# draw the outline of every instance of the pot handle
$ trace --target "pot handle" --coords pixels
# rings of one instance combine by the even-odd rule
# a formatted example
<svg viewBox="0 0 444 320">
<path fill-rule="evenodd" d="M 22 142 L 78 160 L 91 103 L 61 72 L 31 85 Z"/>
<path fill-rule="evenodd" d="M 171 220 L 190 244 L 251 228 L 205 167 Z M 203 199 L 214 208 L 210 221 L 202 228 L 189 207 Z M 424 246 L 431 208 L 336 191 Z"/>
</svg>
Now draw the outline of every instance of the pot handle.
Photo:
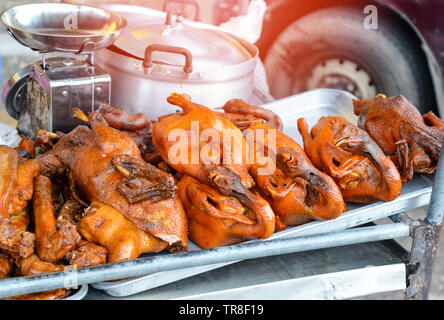
<svg viewBox="0 0 444 320">
<path fill-rule="evenodd" d="M 155 51 L 174 53 L 183 55 L 185 58 L 185 64 L 183 69 L 185 73 L 189 74 L 193 71 L 192 62 L 192 56 L 191 52 L 187 49 L 182 47 L 171 46 L 167 45 L 152 44 L 148 45 L 145 51 L 145 57 L 143 63 L 144 68 L 148 68 L 152 67 L 152 53 Z"/>
<path fill-rule="evenodd" d="M 200 21 L 200 8 L 198 4 L 195 0 L 165 0 L 163 4 L 163 11 L 167 11 L 167 8 L 170 3 L 175 3 L 191 5 L 195 7 L 195 15 L 194 20 L 196 21 Z"/>
</svg>

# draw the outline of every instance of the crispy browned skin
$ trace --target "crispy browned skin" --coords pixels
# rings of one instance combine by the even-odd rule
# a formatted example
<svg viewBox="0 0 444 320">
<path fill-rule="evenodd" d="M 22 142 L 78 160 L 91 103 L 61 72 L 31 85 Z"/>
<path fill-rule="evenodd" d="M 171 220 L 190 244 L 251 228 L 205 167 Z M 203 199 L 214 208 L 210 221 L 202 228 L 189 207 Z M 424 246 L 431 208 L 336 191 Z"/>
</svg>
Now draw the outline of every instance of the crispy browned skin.
<svg viewBox="0 0 444 320">
<path fill-rule="evenodd" d="M 255 184 L 248 170 L 251 165 L 247 162 L 248 147 L 241 131 L 229 120 L 217 113 L 201 105 L 191 102 L 188 96 L 173 93 L 168 99 L 169 103 L 182 107 L 183 113 L 171 115 L 155 123 L 152 130 L 153 142 L 162 157 L 172 168 L 180 173 L 194 178 L 201 183 L 205 184 L 224 196 L 236 198 L 246 208 L 250 217 L 250 224 L 255 225 L 253 233 L 247 227 L 244 238 L 251 238 L 253 234 L 260 238 L 266 238 L 274 232 L 275 217 L 269 204 L 261 197 L 250 190 Z M 242 241 L 242 237 L 238 235 L 230 239 L 218 236 L 221 231 L 216 223 L 209 223 L 207 231 L 201 233 L 192 232 L 195 241 L 201 243 L 206 247 L 229 243 Z M 180 143 L 186 143 L 185 152 L 185 161 L 173 161 L 169 156 L 178 145 L 170 140 L 169 135 L 178 130 L 185 134 L 181 139 L 186 139 Z M 215 140 L 201 141 L 198 149 L 194 149 L 191 138 L 195 133 L 197 137 L 211 129 L 211 134 Z M 213 231 L 215 240 L 208 241 Z M 201 215 L 207 215 L 204 210 Z M 202 235 L 203 240 L 197 239 Z M 211 219 L 215 219 L 214 214 Z M 201 229 L 205 228 L 202 224 Z"/>
<path fill-rule="evenodd" d="M 140 150 L 141 156 L 144 158 L 155 151 L 152 141 L 151 134 L 151 129 L 152 125 L 151 122 L 147 116 L 141 113 L 137 114 L 129 114 L 121 109 L 114 108 L 108 105 L 103 104 L 98 110 L 97 118 L 99 118 L 100 122 L 125 133 L 127 135 L 134 141 Z"/>
<path fill-rule="evenodd" d="M 28 294 L 16 296 L 5 298 L 0 300 L 55 300 L 62 299 L 70 295 L 70 291 L 62 288 L 61 289 L 57 289 L 38 293 Z"/>
<path fill-rule="evenodd" d="M 107 248 L 109 252 L 108 262 L 115 262 L 129 260 L 138 258 L 142 253 L 151 252 L 159 252 L 165 249 L 168 245 L 168 243 L 153 236 L 137 227 L 117 210 L 100 202 L 94 201 L 83 216 L 79 223 L 79 231 L 86 240 L 99 244 Z"/>
<path fill-rule="evenodd" d="M 344 202 L 337 187 L 332 179 L 315 168 L 301 147 L 293 140 L 282 133 L 283 124 L 280 118 L 270 110 L 259 107 L 249 105 L 240 100 L 231 100 L 225 104 L 223 109 L 236 125 L 241 128 L 248 141 L 254 145 L 254 165 L 250 168 L 250 172 L 254 178 L 261 193 L 270 203 L 278 217 L 276 227 L 278 229 L 283 229 L 285 225 L 298 225 L 317 219 L 334 219 L 346 210 Z M 273 135 L 275 139 L 268 141 Z M 285 224 L 279 227 L 279 222 Z M 268 168 L 267 172 L 262 170 Z"/>
<path fill-rule="evenodd" d="M 60 139 L 52 149 L 39 159 L 45 173 L 70 173 L 75 183 L 89 201 L 99 201 L 114 207 L 129 219 L 139 228 L 167 242 L 170 250 L 187 250 L 187 229 L 186 216 L 182 206 L 175 195 L 174 179 L 165 173 L 149 164 L 145 163 L 135 142 L 126 134 L 99 122 L 100 111 L 91 115 L 88 120 L 91 128 L 83 127 L 78 127 Z"/>
<path fill-rule="evenodd" d="M 10 255 L 14 258 L 22 257 L 26 257 L 32 254 L 34 250 L 34 235 L 24 230 L 18 230 L 11 221 L 11 217 L 9 213 L 11 198 L 16 195 L 16 185 L 18 180 L 17 173 L 18 156 L 17 151 L 6 146 L 0 146 L 0 250 Z"/>
<path fill-rule="evenodd" d="M 266 238 L 274 232 L 275 223 L 273 210 L 264 199 L 256 195 L 251 195 L 255 199 L 246 205 L 233 196 L 227 196 L 221 195 L 217 190 L 206 185 L 189 176 L 184 175 L 178 184 L 178 192 L 186 210 L 188 218 L 190 238 L 198 245 L 202 248 L 210 248 L 232 244 L 251 239 Z M 257 213 L 261 210 L 260 214 Z"/>
<path fill-rule="evenodd" d="M 81 240 L 73 251 L 69 252 L 65 255 L 65 259 L 69 261 L 70 265 L 74 266 L 76 268 L 80 268 L 97 265 L 103 264 L 107 263 L 108 250 L 104 247 L 96 244 L 89 241 Z"/>
<path fill-rule="evenodd" d="M 28 276 L 39 275 L 47 273 L 64 271 L 66 267 L 64 265 L 49 263 L 51 262 L 46 262 L 40 259 L 35 253 L 26 258 L 21 258 L 15 262 L 19 268 L 20 274 L 23 276 Z"/>
<path fill-rule="evenodd" d="M 338 187 L 331 177 L 317 169 L 309 159 L 300 145 L 294 140 L 267 124 L 254 122 L 243 132 L 247 135 L 255 132 L 256 157 L 258 153 L 258 148 L 261 147 L 269 156 L 273 156 L 270 134 L 276 134 L 274 159 L 275 167 L 272 173 L 260 173 L 264 166 L 257 162 L 251 169 L 253 175 L 261 192 L 270 203 L 274 211 L 285 225 L 299 225 L 314 220 L 327 220 L 337 218 L 346 208 L 343 198 Z M 264 133 L 263 135 L 257 134 L 258 130 Z"/>
<path fill-rule="evenodd" d="M 54 217 L 51 193 L 52 184 L 50 179 L 44 176 L 38 176 L 35 181 L 35 192 L 33 200 L 33 206 L 35 226 L 36 244 L 36 252 L 40 259 L 47 262 L 55 263 L 62 259 L 66 253 L 72 251 L 80 240 L 80 235 L 78 234 L 76 225 L 69 219 L 63 219 L 59 220 L 58 229 Z"/>
<path fill-rule="evenodd" d="M 430 112 L 422 117 L 414 105 L 401 95 L 388 98 L 383 95 L 379 95 L 373 100 L 354 100 L 354 108 L 355 114 L 359 116 L 358 124 L 360 128 L 366 130 L 372 139 L 379 145 L 386 155 L 390 156 L 394 163 L 399 167 L 401 176 L 403 182 L 407 182 L 412 179 L 414 172 L 428 173 L 432 173 L 436 168 L 444 135 L 444 122 Z"/>
<path fill-rule="evenodd" d="M 201 181 L 209 184 L 213 184 L 211 172 L 221 171 L 226 171 L 223 166 L 240 177 L 242 185 L 247 189 L 251 188 L 254 184 L 254 179 L 249 175 L 245 157 L 247 149 L 246 143 L 240 130 L 230 121 L 219 114 L 201 105 L 191 102 L 187 96 L 174 93 L 168 97 L 168 102 L 182 108 L 183 113 L 170 115 L 155 123 L 152 130 L 153 141 L 154 145 L 161 156 L 168 164 L 176 170 L 189 175 Z M 220 154 L 213 154 L 214 159 L 210 157 L 210 153 L 201 150 L 209 147 L 209 144 L 199 143 L 199 150 L 192 150 L 191 135 L 193 125 L 198 125 L 197 140 L 204 130 L 213 130 L 213 133 L 218 135 L 219 139 Z M 171 133 L 177 132 L 178 128 L 187 133 L 184 143 L 187 143 L 186 154 L 180 156 L 185 156 L 184 161 L 173 161 L 169 156 L 172 148 L 177 147 L 177 142 L 167 139 Z M 234 142 L 232 147 L 225 143 L 223 138 L 224 134 L 232 134 Z M 216 161 L 222 165 L 215 165 Z M 236 143 L 240 144 L 235 147 Z M 197 155 L 196 159 L 193 158 Z"/>
<path fill-rule="evenodd" d="M 332 176 L 339 187 L 343 196 L 346 201 L 366 203 L 376 200 L 391 201 L 401 194 L 401 179 L 397 168 L 365 131 L 361 129 L 340 117 L 322 117 L 312 129 L 310 135 L 307 124 L 303 118 L 298 120 L 298 128 L 303 138 L 305 151 L 317 168 Z"/>
<path fill-rule="evenodd" d="M 239 99 L 233 99 L 226 102 L 223 108 L 225 112 L 225 116 L 230 117 L 232 121 L 235 121 L 237 126 L 242 126 L 242 121 L 246 121 L 248 122 L 253 121 L 256 119 L 263 119 L 269 125 L 273 127 L 278 130 L 283 131 L 283 125 L 282 121 L 279 116 L 272 111 L 264 108 L 247 104 L 243 100 Z"/>
<path fill-rule="evenodd" d="M 6 277 L 12 272 L 13 268 L 13 264 L 10 258 L 6 255 L 0 253 L 0 279 L 2 279 Z"/>
</svg>

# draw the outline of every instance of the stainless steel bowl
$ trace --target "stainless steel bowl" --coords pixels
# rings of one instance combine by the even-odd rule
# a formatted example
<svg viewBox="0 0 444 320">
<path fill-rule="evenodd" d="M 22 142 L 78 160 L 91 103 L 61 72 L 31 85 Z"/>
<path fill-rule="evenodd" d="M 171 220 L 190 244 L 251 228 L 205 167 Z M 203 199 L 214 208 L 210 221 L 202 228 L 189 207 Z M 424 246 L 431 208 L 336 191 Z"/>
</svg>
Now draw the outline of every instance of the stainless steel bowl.
<svg viewBox="0 0 444 320">
<path fill-rule="evenodd" d="M 16 6 L 8 9 L 1 14 L 1 21 L 6 27 L 9 33 L 20 43 L 36 51 L 45 52 L 59 51 L 64 52 L 79 53 L 82 49 L 84 45 L 93 43 L 96 50 L 109 46 L 118 38 L 127 24 L 126 20 L 120 15 L 109 10 L 87 6 L 61 3 L 39 3 Z"/>
</svg>

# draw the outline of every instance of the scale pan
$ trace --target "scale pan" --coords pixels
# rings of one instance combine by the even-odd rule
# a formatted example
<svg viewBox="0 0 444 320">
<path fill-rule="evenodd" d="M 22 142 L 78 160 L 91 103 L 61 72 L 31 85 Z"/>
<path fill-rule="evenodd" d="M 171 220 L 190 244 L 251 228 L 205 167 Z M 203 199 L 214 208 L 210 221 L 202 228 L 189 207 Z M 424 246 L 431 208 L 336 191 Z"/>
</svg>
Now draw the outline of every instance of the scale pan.
<svg viewBox="0 0 444 320">
<path fill-rule="evenodd" d="M 0 16 L 2 22 L 6 27 L 11 36 L 20 43 L 36 51 L 43 52 L 51 52 L 56 51 L 63 52 L 80 53 L 84 45 L 88 43 L 95 45 L 94 50 L 104 48 L 112 44 L 120 35 L 127 24 L 126 20 L 120 15 L 111 11 L 105 9 L 81 5 L 62 3 L 38 3 L 34 4 L 20 5 L 6 10 Z"/>
</svg>

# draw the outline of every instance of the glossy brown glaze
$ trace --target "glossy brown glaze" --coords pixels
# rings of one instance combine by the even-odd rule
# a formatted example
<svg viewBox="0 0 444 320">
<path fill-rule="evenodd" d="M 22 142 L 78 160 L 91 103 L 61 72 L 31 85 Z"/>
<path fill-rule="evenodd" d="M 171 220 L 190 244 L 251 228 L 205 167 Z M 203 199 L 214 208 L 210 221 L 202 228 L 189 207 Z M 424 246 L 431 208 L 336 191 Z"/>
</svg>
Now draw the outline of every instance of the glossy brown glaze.
<svg viewBox="0 0 444 320">
<path fill-rule="evenodd" d="M 366 203 L 376 200 L 391 201 L 401 194 L 401 179 L 397 168 L 365 131 L 361 129 L 340 117 L 322 117 L 309 133 L 307 124 L 303 118 L 298 120 L 299 130 L 303 138 L 305 151 L 316 167 L 334 178 L 343 196 L 346 201 Z"/>
<path fill-rule="evenodd" d="M 85 239 L 91 242 L 97 243 L 107 248 L 109 252 L 108 261 L 115 262 L 136 259 L 143 253 L 150 252 L 158 252 L 164 250 L 168 245 L 168 243 L 153 236 L 137 227 L 117 210 L 100 202 L 93 201 L 90 206 L 86 211 L 79 223 L 79 231 Z"/>
<path fill-rule="evenodd" d="M 60 222 L 57 228 L 53 210 L 51 191 L 52 184 L 50 179 L 44 176 L 38 176 L 35 181 L 35 192 L 33 200 L 33 207 L 35 228 L 36 244 L 36 253 L 40 259 L 47 262 L 56 263 L 62 259 L 68 252 L 72 251 L 81 239 L 76 226 L 71 220 L 66 218 L 58 221 Z"/>
<path fill-rule="evenodd" d="M 413 104 L 401 95 L 389 98 L 380 94 L 373 100 L 354 100 L 354 108 L 355 114 L 359 116 L 358 123 L 359 127 L 367 131 L 370 136 L 393 161 L 399 168 L 401 176 L 403 182 L 407 182 L 412 179 L 414 172 L 427 173 L 432 173 L 436 168 L 444 135 L 444 122 L 440 119 L 430 112 L 422 116 Z"/>
<path fill-rule="evenodd" d="M 39 159 L 45 173 L 69 173 L 76 185 L 88 202 L 99 201 L 113 207 L 134 223 L 139 228 L 167 242 L 170 250 L 187 250 L 187 236 L 186 215 L 180 202 L 174 194 L 174 189 L 169 182 L 174 180 L 171 176 L 143 161 L 139 149 L 133 140 L 123 132 L 119 131 L 100 122 L 99 113 L 94 113 L 88 119 L 91 129 L 79 126 L 70 133 L 61 138 L 52 149 Z"/>
<path fill-rule="evenodd" d="M 184 175 L 178 184 L 178 193 L 183 203 L 188 216 L 190 239 L 203 248 L 210 248 L 232 244 L 251 239 L 267 238 L 274 232 L 275 226 L 275 220 L 273 211 L 267 202 L 258 195 L 251 193 L 247 199 L 242 202 L 234 196 L 224 196 L 217 190 L 189 176 Z"/>
<path fill-rule="evenodd" d="M 256 155 L 256 164 L 250 169 L 256 181 L 258 188 L 270 203 L 274 211 L 279 217 L 281 222 L 287 225 L 299 225 L 314 220 L 327 220 L 336 218 L 347 209 L 339 189 L 331 177 L 317 169 L 312 163 L 298 143 L 280 131 L 267 124 L 254 122 L 243 132 L 247 135 L 253 133 L 255 137 Z M 272 160 L 275 165 L 272 171 L 268 173 L 260 173 L 265 165 L 259 163 L 257 156 L 265 154 L 269 156 L 268 167 Z M 275 134 L 273 141 L 269 139 Z M 264 134 L 257 134 L 258 130 Z"/>
</svg>

